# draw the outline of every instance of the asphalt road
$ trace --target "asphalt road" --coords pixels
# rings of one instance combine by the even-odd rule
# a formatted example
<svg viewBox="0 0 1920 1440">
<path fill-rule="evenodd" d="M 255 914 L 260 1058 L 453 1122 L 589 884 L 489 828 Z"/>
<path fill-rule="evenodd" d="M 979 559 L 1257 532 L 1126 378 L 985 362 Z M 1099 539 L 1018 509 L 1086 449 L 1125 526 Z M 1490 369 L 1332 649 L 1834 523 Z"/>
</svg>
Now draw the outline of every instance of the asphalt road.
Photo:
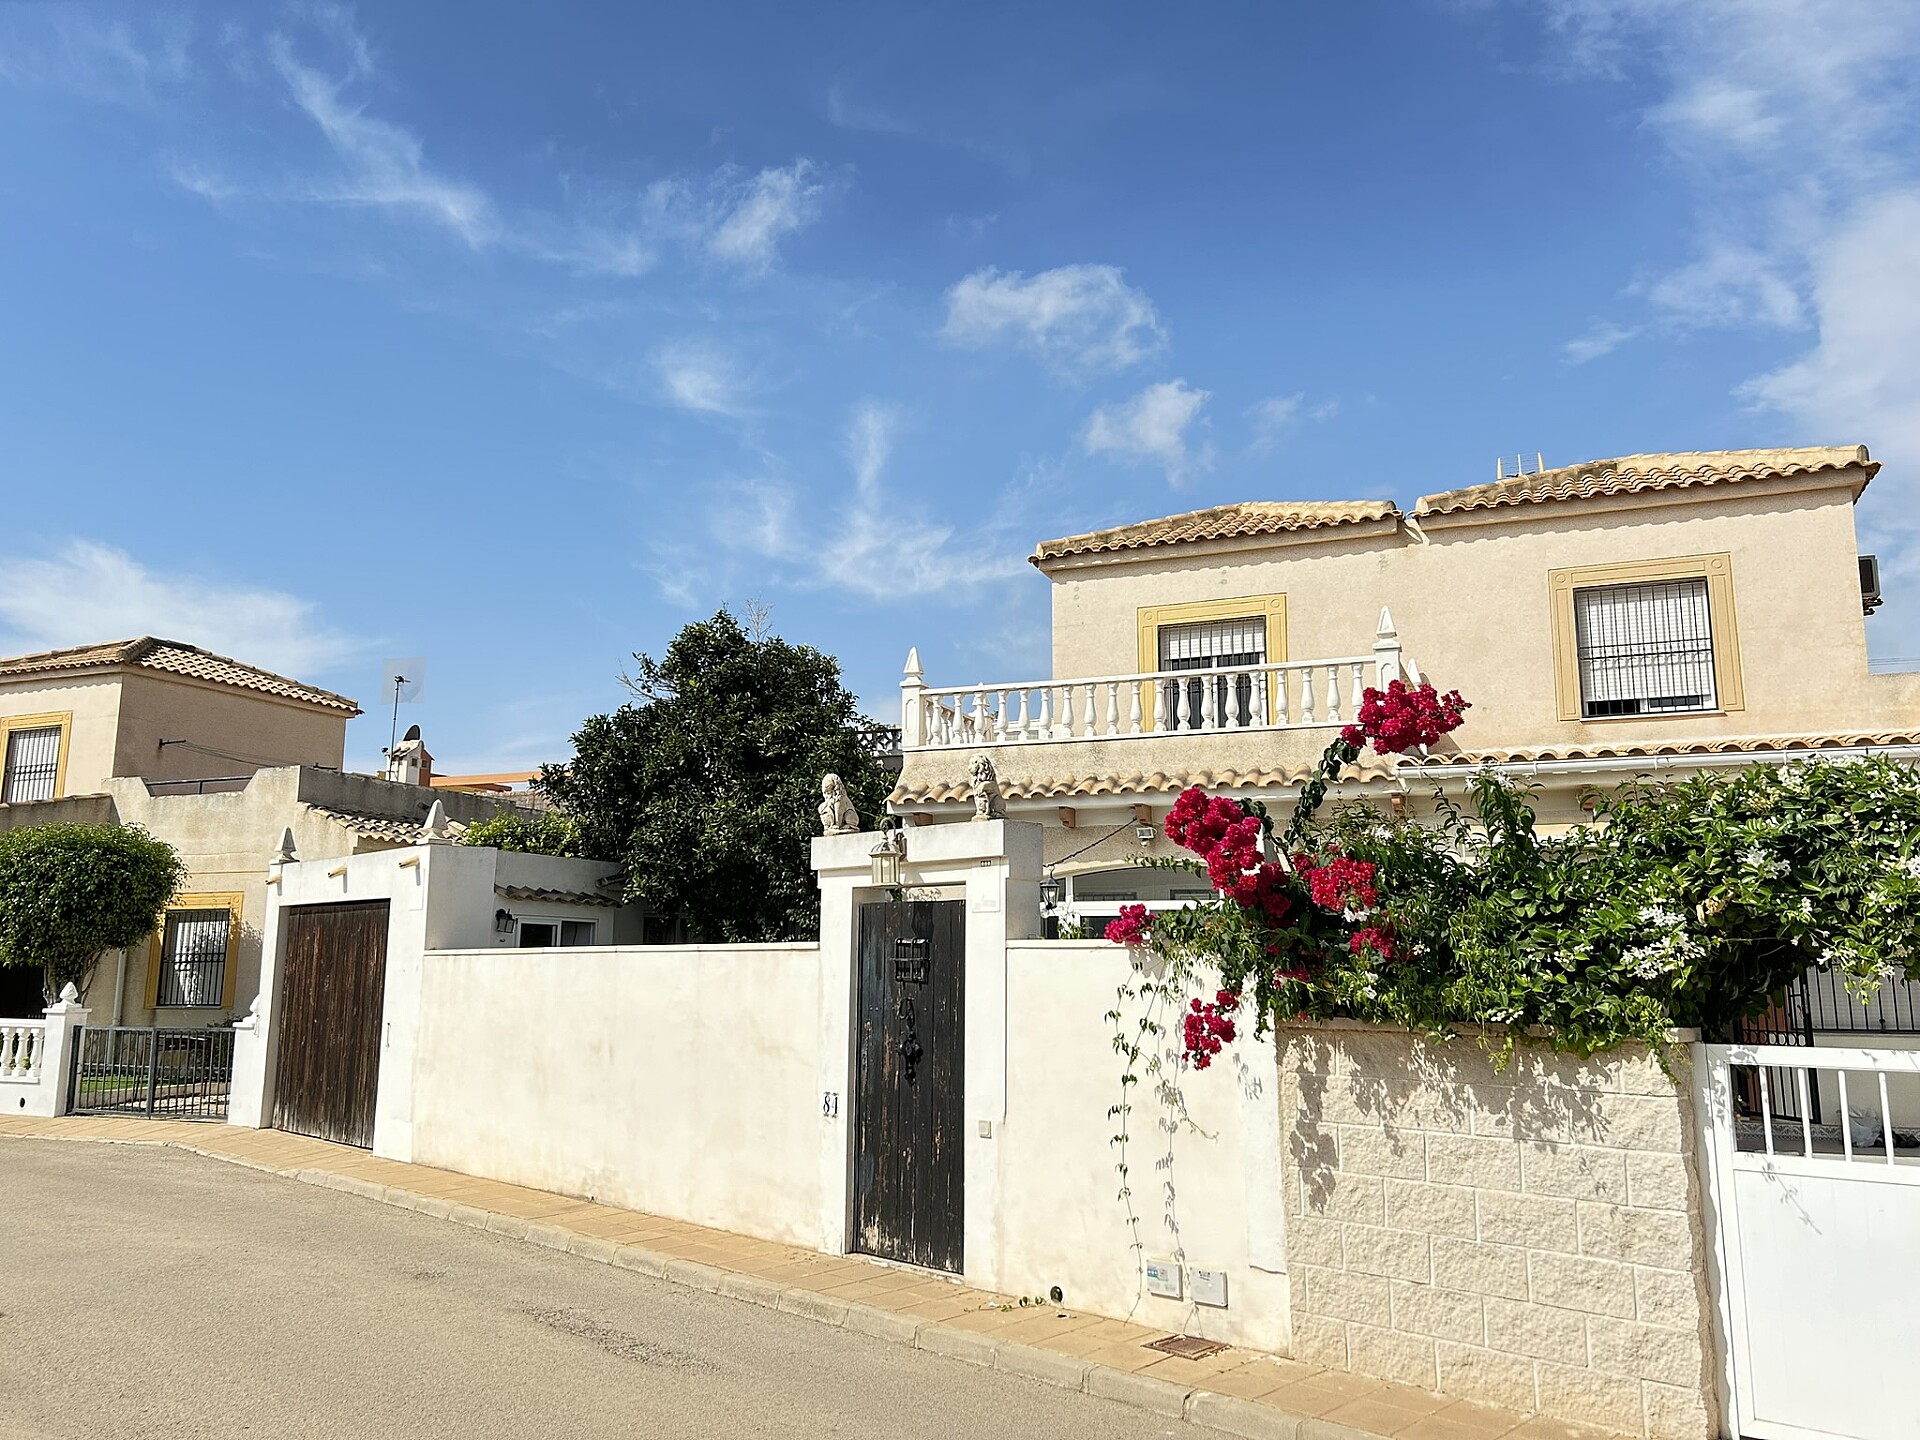
<svg viewBox="0 0 1920 1440">
<path fill-rule="evenodd" d="M 574 1437 L 629 1436 L 1048 1437 L 1053 1440 L 1214 1434 L 1149 1414 L 291 1180 L 168 1149 L 0 1139 L 0 1437 L 462 1437 Z"/>
</svg>

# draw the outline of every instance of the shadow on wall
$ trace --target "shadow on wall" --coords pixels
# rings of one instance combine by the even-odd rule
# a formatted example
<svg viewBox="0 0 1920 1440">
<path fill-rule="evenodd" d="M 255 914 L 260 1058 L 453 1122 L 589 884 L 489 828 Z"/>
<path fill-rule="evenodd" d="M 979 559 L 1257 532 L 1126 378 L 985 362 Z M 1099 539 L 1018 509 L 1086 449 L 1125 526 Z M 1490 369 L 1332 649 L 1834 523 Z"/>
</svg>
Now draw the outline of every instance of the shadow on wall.
<svg viewBox="0 0 1920 1440">
<path fill-rule="evenodd" d="M 1497 1055 L 1470 1034 L 1436 1044 L 1397 1038 L 1393 1060 L 1360 1074 L 1351 1061 L 1367 1051 L 1355 1032 L 1341 1032 L 1341 1043 L 1304 1033 L 1291 1036 L 1300 1103 L 1289 1127 L 1288 1147 L 1309 1207 L 1320 1212 L 1330 1207 L 1341 1170 L 1336 1125 L 1366 1121 L 1377 1123 L 1389 1155 L 1418 1148 L 1408 1132 L 1444 1132 L 1512 1140 L 1607 1145 L 1613 1125 L 1604 1102 L 1604 1083 L 1579 1079 L 1584 1063 L 1574 1056 L 1524 1048 L 1514 1051 L 1504 1070 L 1496 1068 Z M 1340 1051 L 1348 1056 L 1348 1066 L 1335 1072 Z"/>
</svg>

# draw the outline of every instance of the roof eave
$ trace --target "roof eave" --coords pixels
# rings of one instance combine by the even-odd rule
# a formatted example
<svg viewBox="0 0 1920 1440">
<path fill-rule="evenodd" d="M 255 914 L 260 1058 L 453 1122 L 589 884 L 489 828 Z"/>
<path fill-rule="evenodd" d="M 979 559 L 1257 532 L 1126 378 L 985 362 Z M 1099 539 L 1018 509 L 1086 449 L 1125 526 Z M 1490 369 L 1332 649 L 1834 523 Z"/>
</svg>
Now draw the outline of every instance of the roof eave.
<svg viewBox="0 0 1920 1440">
<path fill-rule="evenodd" d="M 1149 563 L 1176 553 L 1183 556 L 1220 554 L 1285 547 L 1308 546 L 1393 534 L 1402 530 L 1404 513 L 1397 511 L 1378 518 L 1330 521 L 1304 527 L 1274 530 L 1257 534 L 1201 539 L 1162 540 L 1109 548 L 1086 549 L 1047 557 L 1036 552 L 1028 557 L 1029 562 L 1046 575 L 1058 570 Z"/>
</svg>

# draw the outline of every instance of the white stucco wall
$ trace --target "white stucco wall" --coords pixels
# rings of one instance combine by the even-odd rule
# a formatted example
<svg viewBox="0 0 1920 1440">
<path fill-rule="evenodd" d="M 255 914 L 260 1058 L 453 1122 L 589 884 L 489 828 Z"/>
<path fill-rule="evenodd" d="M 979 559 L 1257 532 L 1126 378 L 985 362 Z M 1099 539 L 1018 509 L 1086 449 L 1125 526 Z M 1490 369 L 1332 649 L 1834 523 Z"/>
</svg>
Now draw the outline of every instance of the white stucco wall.
<svg viewBox="0 0 1920 1440">
<path fill-rule="evenodd" d="M 1075 1308 L 1284 1353 L 1290 1341 L 1274 1051 L 1252 1040 L 1231 1047 L 1206 1071 L 1184 1073 L 1178 1082 L 1189 1123 L 1181 1123 L 1147 1076 L 1133 1090 L 1128 1185 L 1143 1251 L 1136 1251 L 1112 1139 L 1118 1123 L 1107 1111 L 1121 1099 L 1123 1062 L 1113 1048 L 1114 1026 L 1105 1016 L 1129 970 L 1125 951 L 1106 942 L 1024 942 L 1008 949 L 1007 1111 L 999 1136 L 999 1209 L 994 1267 L 1004 1290 L 1039 1295 L 1057 1283 Z M 1188 1286 L 1179 1301 L 1147 1295 L 1142 1285 L 1143 1257 L 1227 1272 L 1226 1308 L 1195 1306 Z M 1177 1015 L 1164 1041 L 1178 1049 Z"/>
<path fill-rule="evenodd" d="M 802 945 L 455 951 L 430 953 L 421 965 L 411 1083 L 412 1160 L 776 1240 L 817 1245 L 820 1177 L 819 1033 L 820 969 L 818 946 Z"/>
</svg>

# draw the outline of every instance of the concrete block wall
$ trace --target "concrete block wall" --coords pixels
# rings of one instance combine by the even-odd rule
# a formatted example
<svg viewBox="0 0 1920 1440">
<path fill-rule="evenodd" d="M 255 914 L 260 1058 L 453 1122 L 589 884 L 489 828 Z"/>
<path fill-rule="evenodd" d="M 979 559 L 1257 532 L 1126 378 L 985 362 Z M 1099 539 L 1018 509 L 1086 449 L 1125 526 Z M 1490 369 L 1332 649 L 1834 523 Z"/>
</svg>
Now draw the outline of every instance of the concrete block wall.
<svg viewBox="0 0 1920 1440">
<path fill-rule="evenodd" d="M 1475 1036 L 1434 1043 L 1386 1028 L 1335 1024 L 1282 1028 L 1278 1038 L 1294 1353 L 1299 1359 L 1656 1440 L 1703 1440 L 1718 1433 L 1711 1309 L 1691 1102 L 1642 1047 L 1584 1061 L 1526 1049 L 1502 1072 Z"/>
</svg>

